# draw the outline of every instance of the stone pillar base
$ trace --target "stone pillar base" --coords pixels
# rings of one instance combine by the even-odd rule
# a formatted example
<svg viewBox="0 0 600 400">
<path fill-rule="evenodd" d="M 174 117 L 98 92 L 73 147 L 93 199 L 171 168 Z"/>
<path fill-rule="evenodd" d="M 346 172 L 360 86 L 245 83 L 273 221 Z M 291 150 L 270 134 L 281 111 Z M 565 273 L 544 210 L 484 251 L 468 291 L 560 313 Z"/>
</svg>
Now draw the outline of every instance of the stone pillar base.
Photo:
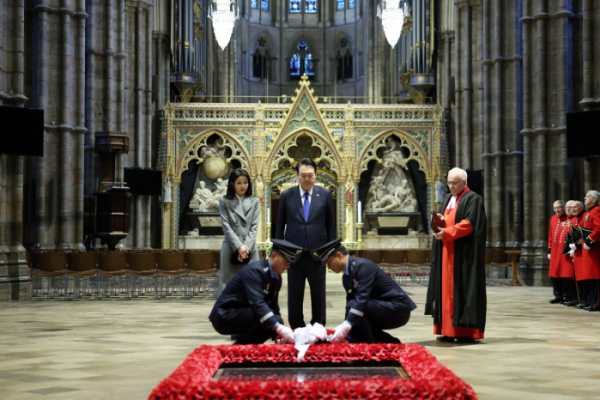
<svg viewBox="0 0 600 400">
<path fill-rule="evenodd" d="M 32 299 L 32 292 L 31 279 L 29 275 L 29 267 L 26 260 L 25 252 L 11 252 L 7 254 L 0 254 L 0 301 L 20 301 Z"/>
</svg>

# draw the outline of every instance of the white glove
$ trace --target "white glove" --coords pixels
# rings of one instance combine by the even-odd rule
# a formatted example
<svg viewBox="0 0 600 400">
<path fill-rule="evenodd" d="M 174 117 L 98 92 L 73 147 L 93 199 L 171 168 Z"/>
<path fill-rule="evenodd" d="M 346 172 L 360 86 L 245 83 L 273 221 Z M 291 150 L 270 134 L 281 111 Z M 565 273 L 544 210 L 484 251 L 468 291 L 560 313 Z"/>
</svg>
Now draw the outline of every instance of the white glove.
<svg viewBox="0 0 600 400">
<path fill-rule="evenodd" d="M 571 243 L 570 245 L 569 243 L 569 246 L 573 252 L 574 251 L 576 250 L 576 245 Z"/>
<path fill-rule="evenodd" d="M 352 325 L 346 321 L 343 322 L 343 323 L 339 325 L 335 328 L 335 332 L 331 338 L 331 342 L 332 344 L 341 343 L 345 340 L 347 335 L 350 331 L 352 327 Z"/>
<path fill-rule="evenodd" d="M 547 256 L 550 261 L 551 258 L 551 254 L 548 254 Z"/>
<path fill-rule="evenodd" d="M 568 254 L 572 257 L 570 258 L 574 258 L 574 250 L 571 250 L 571 252 L 570 250 Z"/>
<path fill-rule="evenodd" d="M 591 250 L 591 246 L 590 248 L 584 241 L 583 246 L 587 251 Z"/>
<path fill-rule="evenodd" d="M 295 335 L 293 331 L 289 328 L 281 324 L 276 327 L 275 331 L 280 335 L 281 335 L 286 342 L 294 344 L 295 342 Z"/>
</svg>

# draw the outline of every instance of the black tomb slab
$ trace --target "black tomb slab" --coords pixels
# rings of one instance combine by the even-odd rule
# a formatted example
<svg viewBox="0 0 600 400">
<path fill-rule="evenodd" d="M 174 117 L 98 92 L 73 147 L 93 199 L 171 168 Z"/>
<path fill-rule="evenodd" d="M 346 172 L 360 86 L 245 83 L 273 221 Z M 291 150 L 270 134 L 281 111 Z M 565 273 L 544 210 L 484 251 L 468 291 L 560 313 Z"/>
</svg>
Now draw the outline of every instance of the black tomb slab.
<svg viewBox="0 0 600 400">
<path fill-rule="evenodd" d="M 323 363 L 270 363 L 266 362 L 258 363 L 248 363 L 224 364 L 214 375 L 212 381 L 227 382 L 260 381 L 290 381 L 303 382 L 329 380 L 368 380 L 391 379 L 410 379 L 400 364 L 394 361 L 364 362 L 356 362 L 336 363 L 327 362 Z"/>
</svg>

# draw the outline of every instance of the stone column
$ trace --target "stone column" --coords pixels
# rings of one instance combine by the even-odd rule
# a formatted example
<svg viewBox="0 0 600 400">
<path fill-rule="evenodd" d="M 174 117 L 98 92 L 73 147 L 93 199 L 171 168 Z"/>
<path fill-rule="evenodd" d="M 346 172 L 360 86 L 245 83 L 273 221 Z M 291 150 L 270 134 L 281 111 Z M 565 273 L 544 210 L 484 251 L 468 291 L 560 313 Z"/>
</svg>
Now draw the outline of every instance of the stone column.
<svg viewBox="0 0 600 400">
<path fill-rule="evenodd" d="M 600 109 L 600 79 L 599 77 L 600 71 L 600 34 L 598 28 L 600 21 L 598 14 L 600 7 L 595 0 L 583 0 L 583 98 L 579 104 L 587 111 Z M 600 187 L 600 157 L 590 158 L 585 160 L 584 169 L 585 177 L 584 190 L 597 189 Z"/>
</svg>

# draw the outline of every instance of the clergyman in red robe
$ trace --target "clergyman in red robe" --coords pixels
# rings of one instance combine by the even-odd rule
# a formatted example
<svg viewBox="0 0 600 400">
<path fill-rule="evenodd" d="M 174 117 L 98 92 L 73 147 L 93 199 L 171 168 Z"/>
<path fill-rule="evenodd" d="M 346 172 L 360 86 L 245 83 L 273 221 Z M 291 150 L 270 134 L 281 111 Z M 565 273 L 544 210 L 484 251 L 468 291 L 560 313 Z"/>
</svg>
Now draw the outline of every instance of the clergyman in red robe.
<svg viewBox="0 0 600 400">
<path fill-rule="evenodd" d="M 444 198 L 438 211 L 439 216 L 443 218 L 444 224 L 434 235 L 432 250 L 431 272 L 424 315 L 432 315 L 434 320 L 434 334 L 442 334 L 436 339 L 457 343 L 468 343 L 484 337 L 487 306 L 485 272 L 486 219 L 483 201 L 480 196 L 468 188 L 466 171 L 455 167 L 448 173 L 448 185 L 451 193 Z"/>
</svg>

